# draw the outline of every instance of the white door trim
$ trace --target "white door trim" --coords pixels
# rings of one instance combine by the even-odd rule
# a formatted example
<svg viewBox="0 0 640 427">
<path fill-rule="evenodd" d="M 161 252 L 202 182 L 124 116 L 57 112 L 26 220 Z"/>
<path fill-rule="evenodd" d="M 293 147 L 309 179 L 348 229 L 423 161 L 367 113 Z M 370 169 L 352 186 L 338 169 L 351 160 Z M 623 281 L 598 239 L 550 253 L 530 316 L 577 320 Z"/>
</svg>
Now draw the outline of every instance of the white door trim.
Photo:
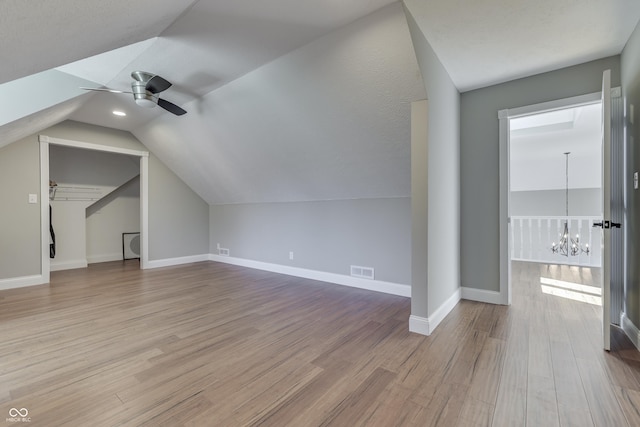
<svg viewBox="0 0 640 427">
<path fill-rule="evenodd" d="M 149 152 L 92 143 L 49 137 L 45 135 L 39 135 L 40 149 L 40 168 L 41 186 L 40 190 L 41 212 L 41 270 L 43 283 L 48 283 L 50 279 L 49 244 L 49 203 L 46 203 L 49 199 L 49 145 L 51 144 L 69 147 L 136 156 L 140 158 L 140 220 L 141 256 L 140 260 L 142 269 L 148 268 L 149 261 L 148 244 L 148 164 Z"/>
<path fill-rule="evenodd" d="M 511 271 L 509 237 L 509 225 L 510 221 L 509 210 L 510 201 L 509 166 L 509 155 L 510 138 L 509 119 L 537 113 L 541 113 L 576 106 L 591 104 L 601 100 L 601 91 L 593 93 L 515 108 L 498 110 L 499 126 L 499 243 L 500 263 L 499 267 L 500 279 L 500 304 L 511 305 Z M 620 96 L 620 87 L 610 89 L 613 97 Z"/>
</svg>

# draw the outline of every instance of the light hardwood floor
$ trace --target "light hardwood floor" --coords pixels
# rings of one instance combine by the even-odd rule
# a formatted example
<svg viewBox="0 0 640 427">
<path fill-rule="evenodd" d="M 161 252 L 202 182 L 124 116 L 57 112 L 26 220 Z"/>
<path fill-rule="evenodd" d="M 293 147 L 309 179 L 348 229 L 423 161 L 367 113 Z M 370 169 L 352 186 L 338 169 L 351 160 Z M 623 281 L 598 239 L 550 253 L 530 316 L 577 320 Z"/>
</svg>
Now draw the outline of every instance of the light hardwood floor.
<svg viewBox="0 0 640 427">
<path fill-rule="evenodd" d="M 586 269 L 513 263 L 513 305 L 509 307 L 461 301 L 429 338 L 408 332 L 409 299 L 209 262 L 140 272 L 135 262 L 96 264 L 87 269 L 53 273 L 51 285 L 0 292 L 0 425 L 28 425 L 9 421 L 11 408 L 28 410 L 29 426 L 396 426 L 640 426 L 640 354 L 619 330 L 614 330 L 614 350 L 609 354 L 600 349 L 599 307 L 542 292 L 540 277 L 548 277 L 567 282 L 588 284 L 596 272 Z"/>
</svg>

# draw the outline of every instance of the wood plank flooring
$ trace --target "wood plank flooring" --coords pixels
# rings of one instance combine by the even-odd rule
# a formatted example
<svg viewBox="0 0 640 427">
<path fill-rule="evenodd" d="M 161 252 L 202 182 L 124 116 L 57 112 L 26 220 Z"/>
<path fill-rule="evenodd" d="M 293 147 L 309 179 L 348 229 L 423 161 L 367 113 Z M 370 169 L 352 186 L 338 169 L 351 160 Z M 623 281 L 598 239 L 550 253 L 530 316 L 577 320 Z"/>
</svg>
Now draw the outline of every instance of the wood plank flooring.
<svg viewBox="0 0 640 427">
<path fill-rule="evenodd" d="M 613 351 L 601 351 L 599 306 L 566 298 L 580 295 L 565 292 L 571 283 L 592 285 L 598 270 L 513 262 L 513 305 L 509 307 L 461 301 L 429 338 L 408 332 L 409 299 L 210 262 L 140 272 L 137 262 L 95 264 L 86 269 L 52 273 L 51 285 L 0 291 L 0 425 L 25 425 L 11 408 L 28 410 L 29 426 L 518 426 L 640 426 L 640 354 L 619 330 L 613 329 Z M 541 278 L 555 279 L 549 293 L 542 293 Z"/>
</svg>

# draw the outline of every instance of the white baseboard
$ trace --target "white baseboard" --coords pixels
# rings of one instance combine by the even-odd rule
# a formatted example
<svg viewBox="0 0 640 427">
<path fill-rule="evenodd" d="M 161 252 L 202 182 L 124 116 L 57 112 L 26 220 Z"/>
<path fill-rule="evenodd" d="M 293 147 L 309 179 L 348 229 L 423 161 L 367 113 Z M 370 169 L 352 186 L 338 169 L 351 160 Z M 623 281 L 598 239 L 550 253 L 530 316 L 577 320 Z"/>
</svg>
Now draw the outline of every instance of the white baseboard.
<svg viewBox="0 0 640 427">
<path fill-rule="evenodd" d="M 122 261 L 123 257 L 122 253 L 115 253 L 111 254 L 107 254 L 87 256 L 87 260 L 88 264 L 108 262 L 117 261 Z"/>
<path fill-rule="evenodd" d="M 50 271 L 58 271 L 74 269 L 83 268 L 87 268 L 88 264 L 86 259 L 80 259 L 78 260 L 74 260 L 61 262 L 57 262 L 53 260 L 50 261 Z"/>
<path fill-rule="evenodd" d="M 462 299 L 474 301 L 499 305 L 504 305 L 503 299 L 500 292 L 478 289 L 466 287 L 461 287 L 461 297 Z"/>
<path fill-rule="evenodd" d="M 42 275 L 31 275 L 33 276 L 28 276 L 6 279 L 0 279 L 0 290 L 4 290 L 39 285 L 46 283 Z"/>
<path fill-rule="evenodd" d="M 411 289 L 410 285 L 400 284 L 375 280 L 365 279 L 339 274 L 306 269 L 245 259 L 214 254 L 209 254 L 209 260 L 277 273 L 320 281 L 379 292 L 405 297 L 411 297 Z"/>
<path fill-rule="evenodd" d="M 423 335 L 429 336 L 433 329 L 432 329 L 428 318 L 421 317 L 413 315 L 410 315 L 409 322 L 409 331 Z"/>
<path fill-rule="evenodd" d="M 164 259 L 156 260 L 149 260 L 147 264 L 146 268 L 150 269 L 164 267 L 186 264 L 197 262 L 208 261 L 209 259 L 209 254 L 202 254 L 200 255 L 196 255 L 180 257 Z"/>
<path fill-rule="evenodd" d="M 626 315 L 626 313 L 621 313 L 621 327 L 625 333 L 633 343 L 638 350 L 640 350 L 640 330 L 636 326 Z"/>
<path fill-rule="evenodd" d="M 429 316 L 429 323 L 431 326 L 431 330 L 433 331 L 458 303 L 461 299 L 461 288 L 458 288 L 444 303 Z"/>
<path fill-rule="evenodd" d="M 409 331 L 412 332 L 429 336 L 458 303 L 461 298 L 461 290 L 458 289 L 437 309 L 427 318 L 411 315 L 409 319 Z"/>
</svg>

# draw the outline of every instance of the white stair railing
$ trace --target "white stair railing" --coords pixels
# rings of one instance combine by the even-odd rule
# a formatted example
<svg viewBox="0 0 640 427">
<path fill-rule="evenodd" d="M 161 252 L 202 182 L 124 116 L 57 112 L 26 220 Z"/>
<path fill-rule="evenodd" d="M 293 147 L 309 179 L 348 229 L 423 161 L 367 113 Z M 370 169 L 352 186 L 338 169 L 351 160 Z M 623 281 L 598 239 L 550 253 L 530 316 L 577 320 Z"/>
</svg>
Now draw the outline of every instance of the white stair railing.
<svg viewBox="0 0 640 427">
<path fill-rule="evenodd" d="M 594 216 L 512 216 L 510 223 L 510 242 L 511 260 L 596 267 L 601 267 L 601 229 L 592 227 L 593 222 L 596 222 L 602 218 Z M 553 243 L 559 244 L 565 221 L 568 221 L 569 233 L 575 239 L 577 235 L 582 248 L 589 247 L 589 253 L 582 251 L 575 255 L 566 256 L 559 253 L 554 253 L 551 249 Z"/>
</svg>

